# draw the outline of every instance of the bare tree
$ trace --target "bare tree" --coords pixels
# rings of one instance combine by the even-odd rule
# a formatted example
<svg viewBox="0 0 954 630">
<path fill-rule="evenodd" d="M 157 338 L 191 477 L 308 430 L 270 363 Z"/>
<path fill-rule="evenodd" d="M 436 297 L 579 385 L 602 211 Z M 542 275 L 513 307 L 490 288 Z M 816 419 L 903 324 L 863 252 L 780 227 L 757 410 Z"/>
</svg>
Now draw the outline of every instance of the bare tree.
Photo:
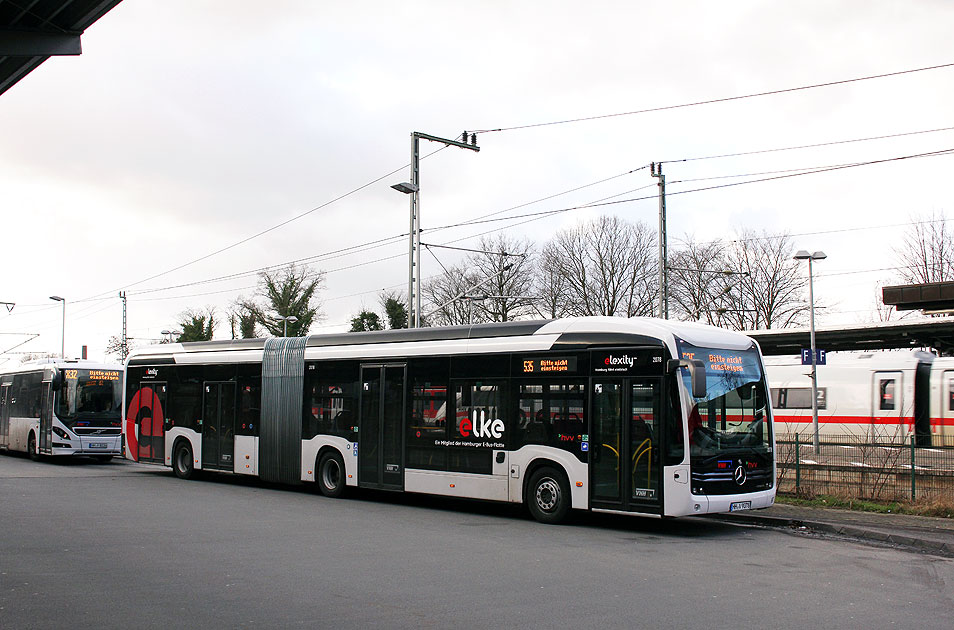
<svg viewBox="0 0 954 630">
<path fill-rule="evenodd" d="M 468 258 L 469 265 L 481 285 L 476 291 L 477 296 L 488 296 L 479 300 L 477 306 L 481 312 L 483 321 L 503 322 L 513 320 L 532 314 L 534 298 L 533 245 L 528 239 L 517 239 L 499 232 L 494 238 L 485 237 L 480 239 L 478 247 L 485 253 L 475 253 Z"/>
<path fill-rule="evenodd" d="M 569 284 L 563 272 L 562 259 L 554 249 L 545 246 L 539 257 L 536 271 L 533 291 L 537 298 L 534 304 L 535 310 L 541 317 L 554 319 L 564 317 L 570 314 Z"/>
<path fill-rule="evenodd" d="M 502 234 L 492 238 L 482 238 L 478 246 L 483 251 L 470 254 L 459 264 L 445 269 L 444 273 L 423 284 L 422 293 L 432 311 L 430 322 L 439 325 L 457 325 L 495 321 L 509 321 L 533 314 L 533 245 L 529 240 L 515 238 Z"/>
<path fill-rule="evenodd" d="M 559 289 L 566 301 L 562 309 L 554 303 L 553 312 L 559 310 L 571 315 L 596 315 L 625 316 L 648 315 L 652 313 L 657 292 L 655 245 L 655 234 L 643 223 L 631 224 L 615 216 L 601 216 L 591 221 L 558 232 L 544 248 L 544 267 L 549 275 L 562 277 L 566 284 Z M 547 295 L 547 301 L 556 302 L 555 294 Z"/>
<path fill-rule="evenodd" d="M 737 236 L 728 255 L 729 262 L 739 278 L 738 285 L 730 290 L 726 297 L 731 299 L 734 308 L 727 309 L 724 323 L 739 330 L 783 328 L 802 323 L 802 319 L 808 308 L 806 297 L 808 277 L 793 258 L 794 247 L 788 234 L 773 237 L 764 231 L 760 233 L 744 228 Z"/>
<path fill-rule="evenodd" d="M 468 304 L 459 298 L 466 294 L 468 288 L 476 284 L 476 275 L 465 272 L 465 265 L 448 267 L 444 273 L 425 281 L 422 285 L 422 295 L 428 304 L 423 310 L 431 309 L 427 319 L 431 325 L 458 325 L 467 324 L 470 319 L 471 312 Z M 473 323 L 481 321 L 482 314 L 478 312 Z"/>
<path fill-rule="evenodd" d="M 672 252 L 669 261 L 668 270 L 671 309 L 677 317 L 719 325 L 727 309 L 732 308 L 731 293 L 738 283 L 739 276 L 732 271 L 730 262 L 726 254 L 725 245 L 721 241 L 707 242 L 698 242 L 691 236 L 687 235 L 682 241 L 682 246 Z"/>
<path fill-rule="evenodd" d="M 114 357 L 118 360 L 122 360 L 124 347 L 122 338 L 118 335 L 114 335 L 109 337 L 104 354 L 108 357 Z M 139 345 L 132 340 L 127 338 L 125 346 L 125 350 L 127 355 Z"/>
<path fill-rule="evenodd" d="M 948 281 L 954 279 L 954 231 L 948 229 L 944 213 L 932 212 L 929 217 L 912 217 L 912 224 L 905 234 L 902 244 L 893 250 L 900 267 L 899 274 L 902 283 L 915 284 Z"/>
</svg>

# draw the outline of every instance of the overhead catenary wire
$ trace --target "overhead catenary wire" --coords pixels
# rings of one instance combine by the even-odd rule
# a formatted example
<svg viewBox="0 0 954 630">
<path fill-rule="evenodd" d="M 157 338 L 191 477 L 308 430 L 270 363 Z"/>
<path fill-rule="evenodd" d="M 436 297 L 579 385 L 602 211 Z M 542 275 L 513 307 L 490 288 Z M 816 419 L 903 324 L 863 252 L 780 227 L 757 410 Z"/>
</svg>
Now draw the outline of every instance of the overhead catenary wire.
<svg viewBox="0 0 954 630">
<path fill-rule="evenodd" d="M 475 130 L 471 133 L 485 134 L 583 122 L 685 108 L 736 101 L 747 99 L 794 92 L 885 78 L 954 67 L 954 62 L 936 65 L 833 81 L 812 84 L 788 88 L 751 93 L 743 95 L 710 99 L 686 103 L 648 108 L 630 111 L 573 118 L 561 120 Z"/>
<path fill-rule="evenodd" d="M 135 286 L 174 272 L 215 256 L 278 229 L 359 192 L 387 178 L 392 176 L 409 167 L 411 163 L 408 163 L 330 200 L 297 215 L 226 246 L 187 262 L 148 277 L 122 286 L 104 293 L 112 294 L 120 290 Z M 447 148 L 446 145 L 421 157 L 422 160 L 432 156 Z M 102 297 L 105 294 L 98 294 L 79 301 Z"/>
<path fill-rule="evenodd" d="M 942 132 L 954 130 L 953 126 L 932 129 L 915 131 L 835 141 L 831 141 L 811 144 L 739 152 L 661 161 L 661 164 L 697 161 L 726 158 L 796 150 L 811 148 L 816 148 L 871 141 Z"/>
</svg>

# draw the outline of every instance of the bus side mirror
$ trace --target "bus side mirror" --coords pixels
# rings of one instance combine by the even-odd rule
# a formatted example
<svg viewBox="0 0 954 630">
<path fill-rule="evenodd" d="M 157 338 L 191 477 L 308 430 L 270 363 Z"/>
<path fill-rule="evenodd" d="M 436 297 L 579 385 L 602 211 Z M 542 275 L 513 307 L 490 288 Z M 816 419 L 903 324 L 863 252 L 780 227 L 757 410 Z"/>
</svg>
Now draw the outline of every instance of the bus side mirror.
<svg viewBox="0 0 954 630">
<path fill-rule="evenodd" d="M 695 398 L 705 398 L 707 389 L 704 364 L 700 360 L 694 359 L 684 360 L 670 359 L 667 364 L 668 373 L 675 373 L 682 367 L 688 368 L 691 382 L 691 395 Z"/>
</svg>

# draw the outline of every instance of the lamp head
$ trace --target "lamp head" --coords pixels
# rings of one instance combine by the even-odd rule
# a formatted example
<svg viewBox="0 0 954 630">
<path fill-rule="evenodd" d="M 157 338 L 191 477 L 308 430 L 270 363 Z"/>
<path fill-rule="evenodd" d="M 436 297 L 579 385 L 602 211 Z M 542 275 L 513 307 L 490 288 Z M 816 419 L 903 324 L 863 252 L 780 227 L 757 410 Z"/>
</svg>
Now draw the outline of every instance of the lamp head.
<svg viewBox="0 0 954 630">
<path fill-rule="evenodd" d="M 403 182 L 401 183 L 392 185 L 391 188 L 403 193 L 408 194 L 419 191 L 419 186 L 409 182 Z"/>
</svg>

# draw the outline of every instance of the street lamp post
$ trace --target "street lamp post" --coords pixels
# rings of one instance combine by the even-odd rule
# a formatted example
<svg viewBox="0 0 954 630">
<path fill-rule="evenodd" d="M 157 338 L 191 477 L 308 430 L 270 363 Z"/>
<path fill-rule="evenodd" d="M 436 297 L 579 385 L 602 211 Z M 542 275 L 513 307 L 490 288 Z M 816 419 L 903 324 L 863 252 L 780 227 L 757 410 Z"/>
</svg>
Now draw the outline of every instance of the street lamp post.
<svg viewBox="0 0 954 630">
<path fill-rule="evenodd" d="M 811 363 L 812 399 L 813 429 L 814 433 L 813 440 L 815 454 L 820 454 L 819 429 L 817 397 L 817 356 L 815 338 L 815 324 L 813 290 L 813 260 L 823 260 L 828 257 L 822 250 L 810 254 L 805 250 L 800 250 L 793 256 L 795 260 L 808 260 L 810 316 L 810 341 Z"/>
<path fill-rule="evenodd" d="M 419 177 L 420 141 L 422 139 L 479 152 L 476 133 L 470 134 L 463 132 L 461 141 L 442 138 L 419 132 L 413 132 L 411 154 L 411 181 L 392 185 L 395 190 L 410 195 L 408 277 L 408 328 L 419 328 L 422 322 L 421 303 L 421 286 L 420 235 L 421 231 L 420 212 L 420 181 Z"/>
<path fill-rule="evenodd" d="M 167 343 L 173 343 L 174 339 L 172 338 L 175 336 L 181 335 L 181 332 L 172 330 L 163 330 L 159 333 L 167 338 Z"/>
<path fill-rule="evenodd" d="M 65 359 L 65 308 L 66 302 L 65 298 L 58 296 L 49 296 L 49 299 L 63 303 L 62 304 L 62 318 L 61 341 L 61 359 Z"/>
<path fill-rule="evenodd" d="M 287 326 L 289 322 L 295 324 L 299 319 L 295 316 L 286 316 L 278 318 L 278 320 L 283 322 L 283 336 L 287 338 Z"/>
</svg>

